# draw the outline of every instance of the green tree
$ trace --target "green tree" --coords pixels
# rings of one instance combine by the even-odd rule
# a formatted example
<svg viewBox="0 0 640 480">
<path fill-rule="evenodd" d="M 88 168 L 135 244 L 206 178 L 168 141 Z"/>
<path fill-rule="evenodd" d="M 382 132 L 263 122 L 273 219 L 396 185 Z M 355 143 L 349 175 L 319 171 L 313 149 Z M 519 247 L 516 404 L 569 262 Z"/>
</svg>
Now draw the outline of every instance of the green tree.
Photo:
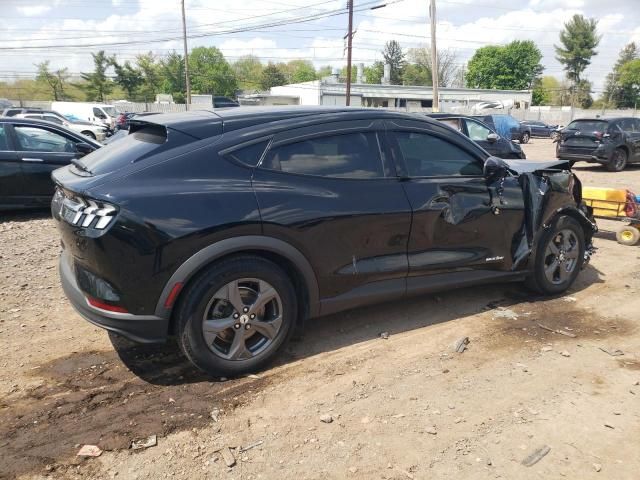
<svg viewBox="0 0 640 480">
<path fill-rule="evenodd" d="M 321 67 L 317 70 L 316 74 L 318 79 L 321 79 L 328 76 L 332 74 L 332 67 L 328 65 Z"/>
<path fill-rule="evenodd" d="M 345 66 L 341 69 L 339 77 L 341 82 L 346 83 L 347 77 L 347 66 Z M 357 80 L 357 67 L 356 65 L 352 65 L 351 74 L 351 82 L 356 84 Z"/>
<path fill-rule="evenodd" d="M 49 71 L 49 61 L 45 61 L 36 65 L 38 72 L 36 78 L 37 81 L 46 84 L 51 91 L 54 100 L 66 100 L 65 89 L 66 83 L 69 78 L 68 69 L 66 68 L 59 69 L 54 72 Z"/>
<path fill-rule="evenodd" d="M 273 87 L 287 84 L 287 80 L 285 75 L 281 68 L 274 64 L 270 62 L 264 69 L 261 76 L 260 81 L 260 88 L 263 90 L 268 90 Z"/>
<path fill-rule="evenodd" d="M 81 77 L 85 82 L 83 87 L 87 100 L 103 102 L 106 101 L 106 97 L 113 91 L 114 85 L 113 81 L 107 77 L 107 71 L 113 62 L 113 59 L 107 56 L 104 50 L 95 53 L 91 53 L 94 64 L 94 71 L 90 73 L 81 73 Z"/>
<path fill-rule="evenodd" d="M 162 93 L 171 94 L 176 103 L 185 103 L 186 89 L 184 62 L 184 57 L 174 51 L 168 54 L 160 63 L 160 74 L 162 79 L 160 87 Z"/>
<path fill-rule="evenodd" d="M 575 103 L 584 109 L 590 108 L 593 104 L 593 98 L 591 94 L 592 86 L 591 82 L 587 80 L 583 79 L 578 82 L 573 88 L 573 95 Z"/>
<path fill-rule="evenodd" d="M 259 90 L 262 72 L 264 68 L 258 57 L 251 55 L 247 55 L 238 59 L 232 66 L 236 76 L 240 90 L 255 91 Z"/>
<path fill-rule="evenodd" d="M 613 68 L 613 71 L 607 75 L 604 97 L 607 105 L 612 105 L 616 108 L 632 108 L 635 104 L 635 95 L 633 89 L 628 87 L 623 87 L 620 83 L 621 70 L 625 64 L 639 58 L 639 53 L 635 42 L 631 42 L 620 51 L 619 57 Z"/>
<path fill-rule="evenodd" d="M 558 79 L 552 76 L 545 76 L 538 78 L 534 81 L 532 95 L 533 99 L 532 100 L 533 105 L 559 105 L 563 87 Z"/>
<path fill-rule="evenodd" d="M 406 85 L 432 85 L 432 64 L 430 48 L 426 47 L 410 48 L 407 53 L 408 62 L 403 73 L 403 83 Z M 440 87 L 450 87 L 459 82 L 461 72 L 457 63 L 457 56 L 453 50 L 437 50 L 438 66 L 438 79 Z"/>
<path fill-rule="evenodd" d="M 308 60 L 297 59 L 289 61 L 286 65 L 286 69 L 289 75 L 289 79 L 291 83 L 298 83 L 316 80 L 317 77 L 315 69 L 312 63 Z"/>
<path fill-rule="evenodd" d="M 390 65 L 390 83 L 394 85 L 398 85 L 402 84 L 402 75 L 406 62 L 405 55 L 399 43 L 394 40 L 386 42 L 386 43 L 382 53 L 384 59 L 384 63 Z"/>
<path fill-rule="evenodd" d="M 221 51 L 215 47 L 197 47 L 192 50 L 189 57 L 190 82 L 194 93 L 231 96 L 234 96 L 238 86 L 236 77 L 231 67 L 224 57 Z"/>
<path fill-rule="evenodd" d="M 640 59 L 636 59 L 625 63 L 620 70 L 620 77 L 619 81 L 622 88 L 631 93 L 629 100 L 633 101 L 632 108 L 637 108 L 638 101 L 640 100 Z"/>
<path fill-rule="evenodd" d="M 114 57 L 112 64 L 115 72 L 115 83 L 119 85 L 124 91 L 129 101 L 137 101 L 137 93 L 139 88 L 143 81 L 140 71 L 133 66 L 128 60 L 123 64 L 119 64 Z"/>
<path fill-rule="evenodd" d="M 162 82 L 161 71 L 161 66 L 152 52 L 147 52 L 149 53 L 138 55 L 136 59 L 137 68 L 140 73 L 142 81 L 140 88 L 140 96 L 145 101 L 154 101 L 156 95 L 160 90 Z"/>
<path fill-rule="evenodd" d="M 593 19 L 588 19 L 581 15 L 576 14 L 564 25 L 564 29 L 560 34 L 560 46 L 555 45 L 556 58 L 564 67 L 567 79 L 571 81 L 577 86 L 580 82 L 582 73 L 590 65 L 592 56 L 597 55 L 596 48 L 599 44 L 600 38 L 597 34 L 597 20 Z"/>
<path fill-rule="evenodd" d="M 527 40 L 525 41 L 515 41 L 503 46 L 488 46 L 477 49 L 468 64 L 468 70 L 465 77 L 467 86 L 471 88 L 502 89 L 527 89 L 532 87 L 536 78 L 542 73 L 543 69 L 541 64 L 542 54 L 534 42 Z"/>
<path fill-rule="evenodd" d="M 365 83 L 370 84 L 380 84 L 382 78 L 384 74 L 384 64 L 380 61 L 376 61 L 370 66 L 366 66 L 364 69 L 364 79 Z"/>
</svg>

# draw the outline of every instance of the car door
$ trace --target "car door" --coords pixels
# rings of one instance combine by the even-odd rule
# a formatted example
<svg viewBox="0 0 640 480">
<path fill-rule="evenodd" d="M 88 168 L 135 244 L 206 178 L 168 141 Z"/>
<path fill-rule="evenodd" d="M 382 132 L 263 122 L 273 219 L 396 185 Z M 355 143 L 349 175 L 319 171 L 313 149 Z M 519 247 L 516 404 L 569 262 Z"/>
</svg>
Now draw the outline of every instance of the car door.
<svg viewBox="0 0 640 480">
<path fill-rule="evenodd" d="M 493 132 L 486 126 L 477 121 L 470 119 L 464 119 L 465 132 L 468 137 L 475 142 L 492 155 L 503 158 L 509 156 L 511 152 L 506 152 L 505 143 L 498 140 L 492 142 L 488 140 L 488 136 Z"/>
<path fill-rule="evenodd" d="M 14 122 L 13 130 L 18 158 L 20 160 L 24 191 L 27 196 L 41 197 L 45 200 L 54 194 L 54 186 L 50 177 L 53 170 L 69 164 L 73 158 L 79 157 L 75 144 L 80 142 L 73 137 L 53 127 L 24 123 Z"/>
<path fill-rule="evenodd" d="M 396 298 L 404 294 L 408 267 L 406 251 L 411 221 L 411 208 L 400 182 L 396 176 L 383 141 L 383 122 L 370 120 L 354 120 L 347 122 L 336 122 L 292 130 L 276 135 L 253 176 L 253 183 L 266 235 L 282 239 L 296 248 L 309 260 L 317 275 L 323 314 L 365 303 L 372 298 Z"/>
<path fill-rule="evenodd" d="M 630 145 L 630 160 L 634 162 L 640 162 L 640 119 L 636 118 L 630 119 L 631 125 L 631 131 L 627 132 L 628 141 Z"/>
<path fill-rule="evenodd" d="M 412 206 L 413 218 L 408 250 L 409 271 L 408 290 L 418 282 L 414 277 L 436 274 L 467 272 L 474 270 L 485 271 L 511 270 L 512 248 L 516 234 L 522 227 L 524 216 L 524 205 L 522 190 L 514 177 L 506 178 L 501 185 L 488 185 L 483 175 L 483 153 L 463 137 L 444 131 L 439 127 L 401 120 L 388 123 L 388 135 L 394 156 L 405 180 L 402 184 Z"/>
<path fill-rule="evenodd" d="M 10 130 L 5 122 L 0 122 L 0 207 L 7 207 L 16 206 L 21 202 L 17 199 L 22 195 L 22 178 L 21 174 L 20 161 L 14 147 Z"/>
</svg>

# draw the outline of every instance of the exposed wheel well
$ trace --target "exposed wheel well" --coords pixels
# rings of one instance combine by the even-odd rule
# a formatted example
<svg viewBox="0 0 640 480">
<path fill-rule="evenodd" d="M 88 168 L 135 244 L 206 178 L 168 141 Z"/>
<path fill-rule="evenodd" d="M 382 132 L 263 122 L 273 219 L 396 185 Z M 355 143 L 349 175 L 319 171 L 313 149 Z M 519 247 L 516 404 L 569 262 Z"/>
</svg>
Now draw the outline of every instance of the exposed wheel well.
<svg viewBox="0 0 640 480">
<path fill-rule="evenodd" d="M 624 144 L 617 147 L 612 151 L 614 151 L 618 149 L 622 149 L 626 154 L 627 155 L 627 159 L 629 159 L 630 153 L 629 148 L 625 145 Z"/>
<path fill-rule="evenodd" d="M 310 302 L 309 287 L 306 282 L 304 277 L 300 271 L 291 260 L 277 253 L 265 250 L 253 249 L 246 249 L 248 250 L 237 251 L 214 259 L 201 267 L 193 273 L 182 289 L 175 302 L 170 320 L 169 329 L 169 333 L 173 336 L 176 332 L 176 322 L 173 314 L 178 310 L 178 305 L 183 295 L 182 294 L 189 286 L 193 282 L 197 281 L 201 273 L 205 271 L 218 262 L 234 257 L 249 255 L 261 257 L 266 259 L 274 263 L 284 270 L 290 278 L 294 288 L 298 297 L 298 327 L 302 327 L 305 320 L 309 317 L 310 311 Z"/>
<path fill-rule="evenodd" d="M 90 131 L 86 130 L 88 131 L 82 131 L 81 133 L 86 136 L 94 139 L 96 138 L 94 133 Z"/>
</svg>

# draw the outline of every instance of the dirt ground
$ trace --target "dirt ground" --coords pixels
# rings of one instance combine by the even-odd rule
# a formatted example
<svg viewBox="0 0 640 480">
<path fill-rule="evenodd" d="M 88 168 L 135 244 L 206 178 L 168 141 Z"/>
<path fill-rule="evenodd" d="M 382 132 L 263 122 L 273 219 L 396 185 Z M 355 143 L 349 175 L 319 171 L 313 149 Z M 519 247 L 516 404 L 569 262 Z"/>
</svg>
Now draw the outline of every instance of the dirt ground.
<svg viewBox="0 0 640 480">
<path fill-rule="evenodd" d="M 0 218 L 0 464 L 0 478 L 243 479 L 416 479 L 437 478 L 638 479 L 640 462 L 640 247 L 619 246 L 614 237 L 615 222 L 599 222 L 602 229 L 595 241 L 598 251 L 569 294 L 559 298 L 538 298 L 516 284 L 464 289 L 356 310 L 313 321 L 271 369 L 242 379 L 209 379 L 190 367 L 171 344 L 160 348 L 113 348 L 106 333 L 82 320 L 66 302 L 57 277 L 58 238 L 52 220 L 44 213 Z M 599 167 L 578 165 L 576 171 L 585 185 L 624 186 L 640 191 L 639 167 L 612 174 Z M 530 159 L 553 159 L 553 146 L 549 140 L 534 139 L 525 149 Z M 96 459 L 75 456 L 83 444 L 96 444 L 105 451 Z M 157 446 L 139 450 L 129 449 L 131 441 L 157 434 Z M 530 467 L 522 463 L 527 457 L 546 446 L 549 453 Z M 468 335 L 468 351 L 454 353 L 453 342 Z M 222 453 L 229 448 L 237 463 L 229 468 Z M 552 333 L 539 325 L 568 334 Z"/>
</svg>

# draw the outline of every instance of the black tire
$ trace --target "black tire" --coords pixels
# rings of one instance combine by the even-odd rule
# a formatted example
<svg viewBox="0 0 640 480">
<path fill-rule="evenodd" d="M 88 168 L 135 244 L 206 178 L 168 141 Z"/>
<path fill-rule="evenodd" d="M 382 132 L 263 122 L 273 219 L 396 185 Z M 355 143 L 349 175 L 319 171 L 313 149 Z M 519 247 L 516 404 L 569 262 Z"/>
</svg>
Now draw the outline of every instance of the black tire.
<svg viewBox="0 0 640 480">
<path fill-rule="evenodd" d="M 94 140 L 96 140 L 96 137 L 94 133 L 90 131 L 83 131 L 82 134 Z"/>
<path fill-rule="evenodd" d="M 178 342 L 186 357 L 198 368 L 212 375 L 230 377 L 258 370 L 268 364 L 284 346 L 293 332 L 297 319 L 297 302 L 294 288 L 286 273 L 273 262 L 258 256 L 242 255 L 223 260 L 214 264 L 192 281 L 182 295 L 176 313 L 178 332 Z M 224 358 L 224 352 L 219 352 L 215 342 L 219 341 L 219 337 L 209 346 L 205 340 L 203 329 L 205 314 L 209 319 L 209 309 L 216 293 L 232 282 L 247 278 L 255 279 L 268 283 L 276 291 L 279 300 L 281 323 L 273 339 L 263 338 L 268 342 L 262 351 L 249 358 L 235 359 Z M 234 326 L 221 333 L 228 335 L 237 335 L 242 332 L 242 325 L 239 330 Z M 235 311 L 229 302 L 225 307 Z M 257 330 L 247 334 L 260 335 Z M 229 355 L 233 346 L 229 345 Z"/>
<path fill-rule="evenodd" d="M 541 237 L 536 250 L 533 271 L 527 280 L 527 286 L 537 292 L 547 295 L 553 295 L 561 293 L 569 289 L 577 277 L 582 267 L 584 261 L 585 245 L 584 232 L 578 221 L 571 217 L 567 216 L 560 216 L 555 222 L 553 226 L 543 233 Z M 566 231 L 571 232 L 576 241 L 575 244 L 576 251 L 572 253 L 577 255 L 571 271 L 564 280 L 560 278 L 556 281 L 550 280 L 546 274 L 547 268 L 553 265 L 552 255 L 547 255 L 548 249 L 551 242 L 556 242 L 559 235 Z M 564 267 L 561 262 L 558 266 L 558 270 Z"/>
<path fill-rule="evenodd" d="M 622 171 L 626 167 L 628 158 L 627 152 L 622 148 L 616 148 L 613 152 L 611 156 L 610 160 L 606 165 L 607 170 L 613 172 L 618 172 Z"/>
<path fill-rule="evenodd" d="M 520 144 L 526 144 L 528 143 L 530 139 L 530 135 L 529 132 L 524 132 L 521 137 L 520 140 Z"/>
</svg>

